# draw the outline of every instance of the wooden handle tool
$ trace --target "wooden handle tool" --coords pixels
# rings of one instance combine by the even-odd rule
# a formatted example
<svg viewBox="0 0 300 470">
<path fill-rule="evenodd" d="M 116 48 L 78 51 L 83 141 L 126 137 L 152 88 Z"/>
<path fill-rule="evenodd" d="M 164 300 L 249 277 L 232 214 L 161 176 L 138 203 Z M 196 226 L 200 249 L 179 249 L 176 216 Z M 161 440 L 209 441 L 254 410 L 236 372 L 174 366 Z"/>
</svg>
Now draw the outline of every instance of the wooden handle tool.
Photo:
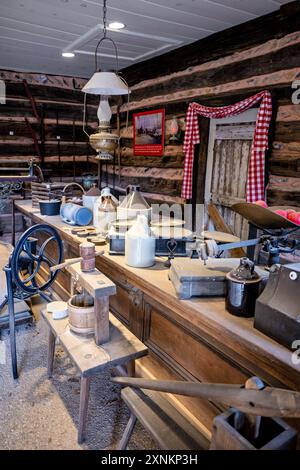
<svg viewBox="0 0 300 470">
<path fill-rule="evenodd" d="M 153 380 L 149 379 L 125 377 L 117 377 L 110 380 L 123 386 L 130 386 L 135 388 L 148 389 L 163 392 L 177 394 L 185 396 L 200 397 L 223 404 L 227 406 L 236 408 L 243 412 L 258 416 L 275 417 L 287 417 L 300 418 L 300 392 L 270 387 L 266 387 L 262 390 L 245 388 L 241 385 L 227 384 L 201 383 L 194 382 Z"/>
<path fill-rule="evenodd" d="M 79 258 L 74 258 L 65 260 L 63 263 L 56 265 L 52 266 L 49 270 L 53 273 L 59 270 L 76 263 L 81 261 L 84 259 L 81 257 L 77 257 Z M 104 254 L 104 251 L 100 251 L 95 253 L 95 257 L 100 256 Z"/>
</svg>

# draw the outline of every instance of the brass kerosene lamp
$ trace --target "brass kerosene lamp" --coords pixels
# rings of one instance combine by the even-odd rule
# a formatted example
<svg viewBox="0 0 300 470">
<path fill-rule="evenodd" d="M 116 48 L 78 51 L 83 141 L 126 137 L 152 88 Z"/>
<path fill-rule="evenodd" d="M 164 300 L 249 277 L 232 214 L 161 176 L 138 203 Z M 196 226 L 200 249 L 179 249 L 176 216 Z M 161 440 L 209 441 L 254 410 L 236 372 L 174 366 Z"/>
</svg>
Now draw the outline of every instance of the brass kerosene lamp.
<svg viewBox="0 0 300 470">
<path fill-rule="evenodd" d="M 119 143 L 119 135 L 111 132 L 110 122 L 112 115 L 108 100 L 108 96 L 114 96 L 127 95 L 129 99 L 129 88 L 126 82 L 118 73 L 118 52 L 115 42 L 109 37 L 107 37 L 106 0 L 104 0 L 103 7 L 103 36 L 98 43 L 95 52 L 95 73 L 82 89 L 85 94 L 84 107 L 84 131 L 88 136 L 91 147 L 98 152 L 97 160 L 109 160 L 113 158 L 113 154 Z M 101 96 L 97 114 L 99 121 L 99 126 L 96 133 L 89 135 L 85 132 L 86 102 L 86 94 L 92 94 Z M 101 44 L 105 40 L 110 41 L 114 46 L 116 62 L 116 71 L 102 71 L 98 69 L 97 60 L 97 56 L 98 50 Z"/>
<path fill-rule="evenodd" d="M 119 135 L 111 131 L 110 120 L 112 115 L 108 101 L 108 97 L 102 94 L 97 114 L 99 121 L 99 125 L 96 133 L 91 134 L 89 137 L 89 142 L 91 146 L 97 153 L 96 159 L 101 160 L 111 160 L 116 149 L 119 143 Z"/>
</svg>

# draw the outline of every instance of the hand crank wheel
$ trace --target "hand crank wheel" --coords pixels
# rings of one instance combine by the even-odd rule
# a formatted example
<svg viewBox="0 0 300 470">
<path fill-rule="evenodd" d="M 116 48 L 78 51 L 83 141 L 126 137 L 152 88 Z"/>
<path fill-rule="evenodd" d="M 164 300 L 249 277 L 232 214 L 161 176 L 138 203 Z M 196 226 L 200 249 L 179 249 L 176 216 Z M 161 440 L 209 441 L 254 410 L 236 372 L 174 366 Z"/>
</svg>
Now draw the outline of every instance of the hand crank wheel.
<svg viewBox="0 0 300 470">
<path fill-rule="evenodd" d="M 16 245 L 11 260 L 11 265 L 13 280 L 17 287 L 28 294 L 32 295 L 45 290 L 52 284 L 56 277 L 58 272 L 52 273 L 49 267 L 61 263 L 63 258 L 63 246 L 62 241 L 56 229 L 46 224 L 39 224 L 31 227 L 21 236 Z M 42 267 L 44 277 L 38 276 Z"/>
</svg>

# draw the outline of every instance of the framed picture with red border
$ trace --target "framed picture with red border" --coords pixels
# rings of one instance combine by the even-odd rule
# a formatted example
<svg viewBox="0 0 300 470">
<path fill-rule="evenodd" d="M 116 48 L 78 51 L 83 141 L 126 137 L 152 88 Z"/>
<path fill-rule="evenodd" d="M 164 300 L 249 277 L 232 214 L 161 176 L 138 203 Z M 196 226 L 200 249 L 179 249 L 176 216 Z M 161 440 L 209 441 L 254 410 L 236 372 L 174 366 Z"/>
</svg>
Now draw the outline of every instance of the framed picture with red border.
<svg viewBox="0 0 300 470">
<path fill-rule="evenodd" d="M 142 112 L 133 114 L 133 129 L 134 137 L 133 148 L 135 156 L 162 156 L 164 151 L 165 121 L 165 109 L 159 109 L 157 110 Z"/>
</svg>

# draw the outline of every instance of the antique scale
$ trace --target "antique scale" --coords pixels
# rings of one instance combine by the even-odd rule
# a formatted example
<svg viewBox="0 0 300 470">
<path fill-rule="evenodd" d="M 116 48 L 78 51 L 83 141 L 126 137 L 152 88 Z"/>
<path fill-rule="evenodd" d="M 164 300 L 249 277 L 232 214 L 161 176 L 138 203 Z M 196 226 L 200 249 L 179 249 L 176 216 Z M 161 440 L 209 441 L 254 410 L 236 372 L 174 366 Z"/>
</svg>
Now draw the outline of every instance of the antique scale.
<svg viewBox="0 0 300 470">
<path fill-rule="evenodd" d="M 216 239 L 203 237 L 195 241 L 189 245 L 191 259 L 173 260 L 169 275 L 175 287 L 177 293 L 180 298 L 185 299 L 189 298 L 194 295 L 203 295 L 207 296 L 225 295 L 225 274 L 235 267 L 239 264 L 239 259 L 227 258 L 220 258 L 221 254 L 225 251 L 237 248 L 246 248 L 258 245 L 262 245 L 264 251 L 268 257 L 268 268 L 279 262 L 280 253 L 292 253 L 296 248 L 296 242 L 288 239 L 289 235 L 299 229 L 299 226 L 270 210 L 254 204 L 248 203 L 241 203 L 231 206 L 233 210 L 244 217 L 257 229 L 262 230 L 263 234 L 257 238 L 243 241 L 238 240 L 230 243 L 218 243 Z M 260 268 L 258 268 L 262 277 L 268 276 L 268 272 Z"/>
</svg>

